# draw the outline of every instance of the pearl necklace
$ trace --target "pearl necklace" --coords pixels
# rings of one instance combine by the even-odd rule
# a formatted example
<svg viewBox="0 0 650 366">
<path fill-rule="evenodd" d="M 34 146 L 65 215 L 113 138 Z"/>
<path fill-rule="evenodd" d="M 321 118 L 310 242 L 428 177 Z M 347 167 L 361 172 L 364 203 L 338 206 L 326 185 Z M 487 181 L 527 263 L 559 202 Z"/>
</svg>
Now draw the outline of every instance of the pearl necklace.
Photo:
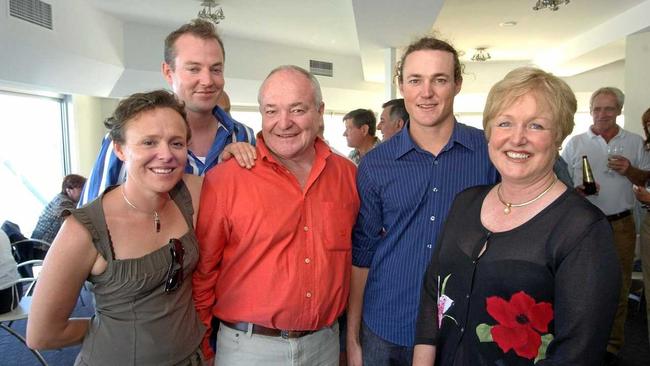
<svg viewBox="0 0 650 366">
<path fill-rule="evenodd" d="M 155 228 L 156 233 L 159 233 L 161 228 L 160 220 L 160 216 L 156 210 L 153 210 L 154 230 Z M 121 188 L 122 197 L 127 204 L 134 209 L 141 212 L 147 212 L 145 211 L 140 209 L 130 202 L 126 195 L 124 191 L 124 185 L 122 185 Z M 166 206 L 166 201 L 165 204 Z"/>
<path fill-rule="evenodd" d="M 503 198 L 501 194 L 501 188 L 502 184 L 500 182 L 497 188 L 497 195 L 500 202 L 505 206 L 504 210 L 504 214 L 508 215 L 511 211 L 511 207 L 522 207 L 534 203 L 550 191 L 555 184 L 558 180 L 557 176 L 554 176 L 554 178 L 550 185 L 545 189 L 538 195 L 529 201 L 517 204 L 506 202 Z"/>
</svg>

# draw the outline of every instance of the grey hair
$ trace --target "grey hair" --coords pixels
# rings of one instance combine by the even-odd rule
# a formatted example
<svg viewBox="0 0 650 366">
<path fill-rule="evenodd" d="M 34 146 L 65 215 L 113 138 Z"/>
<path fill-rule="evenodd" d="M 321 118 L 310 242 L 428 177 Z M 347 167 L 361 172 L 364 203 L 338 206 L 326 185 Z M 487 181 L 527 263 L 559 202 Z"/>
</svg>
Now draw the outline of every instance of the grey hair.
<svg viewBox="0 0 650 366">
<path fill-rule="evenodd" d="M 261 96 L 262 91 L 267 80 L 274 74 L 281 71 L 293 71 L 303 75 L 309 80 L 312 86 L 314 97 L 314 103 L 318 109 L 322 103 L 322 93 L 320 85 L 318 81 L 313 74 L 301 67 L 294 65 L 283 65 L 278 67 L 277 67 L 270 72 L 264 80 L 261 85 L 258 92 L 258 105 L 262 106 Z"/>
<path fill-rule="evenodd" d="M 596 97 L 601 94 L 608 94 L 613 95 L 616 97 L 619 110 L 622 110 L 625 100 L 625 96 L 623 92 L 619 89 L 615 87 L 602 87 L 597 90 L 591 95 L 590 102 L 590 111 L 594 110 L 593 109 L 593 103 Z"/>
</svg>

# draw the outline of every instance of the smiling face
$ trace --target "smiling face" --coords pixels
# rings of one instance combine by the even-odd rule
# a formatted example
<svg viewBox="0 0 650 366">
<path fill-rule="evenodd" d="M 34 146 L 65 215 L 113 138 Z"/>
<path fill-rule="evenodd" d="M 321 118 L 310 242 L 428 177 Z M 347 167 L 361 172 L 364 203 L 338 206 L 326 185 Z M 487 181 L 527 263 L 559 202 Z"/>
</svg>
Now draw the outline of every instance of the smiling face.
<svg viewBox="0 0 650 366">
<path fill-rule="evenodd" d="M 552 114 L 545 102 L 532 93 L 527 93 L 499 112 L 492 121 L 488 121 L 491 125 L 488 148 L 490 158 L 501 175 L 504 182 L 523 184 L 532 184 L 552 173 L 552 169 L 557 157 L 557 149 L 554 130 L 558 127 L 552 119 Z"/>
<path fill-rule="evenodd" d="M 461 90 L 462 80 L 454 81 L 454 56 L 449 52 L 437 50 L 419 50 L 409 54 L 404 61 L 402 79 L 399 85 L 400 92 L 404 98 L 405 105 L 409 115 L 411 123 L 422 127 L 431 127 L 447 123 L 453 123 L 453 103 L 455 95 Z"/>
<path fill-rule="evenodd" d="M 179 113 L 170 108 L 156 108 L 142 112 L 125 123 L 125 140 L 123 144 L 115 143 L 115 154 L 126 164 L 128 180 L 136 185 L 157 193 L 168 192 L 182 178 L 187 160 L 187 125 Z"/>
<path fill-rule="evenodd" d="M 297 71 L 289 69 L 284 69 L 275 72 L 264 81 L 260 93 L 260 111 L 262 115 L 262 134 L 266 145 L 272 153 L 282 160 L 290 160 L 297 161 L 309 158 L 313 149 L 314 141 L 317 135 L 324 108 L 324 104 L 316 105 L 313 87 L 308 78 Z"/>
<path fill-rule="evenodd" d="M 163 75 L 179 99 L 185 103 L 185 108 L 187 112 L 202 114 L 210 113 L 218 101 L 224 86 L 224 78 L 223 74 L 224 60 L 222 48 L 215 39 L 202 39 L 190 34 L 184 34 L 178 38 L 174 44 L 176 54 L 174 67 L 163 62 Z"/>
<path fill-rule="evenodd" d="M 618 101 L 615 95 L 608 93 L 603 93 L 596 96 L 593 100 L 591 112 L 594 131 L 600 133 L 616 127 L 616 117 L 621 114 L 621 110 L 618 105 Z"/>
</svg>

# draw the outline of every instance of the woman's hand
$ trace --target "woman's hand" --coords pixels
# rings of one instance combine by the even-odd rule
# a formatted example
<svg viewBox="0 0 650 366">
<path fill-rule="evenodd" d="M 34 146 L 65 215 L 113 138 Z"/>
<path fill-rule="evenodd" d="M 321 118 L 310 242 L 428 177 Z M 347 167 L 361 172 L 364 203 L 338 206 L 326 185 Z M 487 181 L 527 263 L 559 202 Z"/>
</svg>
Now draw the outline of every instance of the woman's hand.
<svg viewBox="0 0 650 366">
<path fill-rule="evenodd" d="M 636 185 L 633 185 L 632 189 L 637 199 L 638 200 L 642 203 L 646 204 L 650 204 L 650 192 L 649 192 L 644 188 L 640 187 Z"/>
</svg>

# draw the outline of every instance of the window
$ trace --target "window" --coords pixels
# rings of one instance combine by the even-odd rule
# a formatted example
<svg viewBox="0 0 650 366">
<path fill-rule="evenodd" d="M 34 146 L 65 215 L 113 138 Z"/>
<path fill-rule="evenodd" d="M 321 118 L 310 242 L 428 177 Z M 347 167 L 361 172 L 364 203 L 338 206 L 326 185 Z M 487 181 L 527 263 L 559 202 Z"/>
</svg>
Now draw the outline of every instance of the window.
<svg viewBox="0 0 650 366">
<path fill-rule="evenodd" d="M 29 237 L 43 208 L 60 190 L 62 179 L 68 170 L 69 154 L 67 142 L 67 124 L 65 104 L 63 98 L 0 91 L 0 109 L 3 117 L 0 126 L 0 132 L 3 142 L 0 146 L 0 177 L 3 187 L 0 199 L 0 221 L 9 220 L 19 225 L 23 234 Z"/>
</svg>

